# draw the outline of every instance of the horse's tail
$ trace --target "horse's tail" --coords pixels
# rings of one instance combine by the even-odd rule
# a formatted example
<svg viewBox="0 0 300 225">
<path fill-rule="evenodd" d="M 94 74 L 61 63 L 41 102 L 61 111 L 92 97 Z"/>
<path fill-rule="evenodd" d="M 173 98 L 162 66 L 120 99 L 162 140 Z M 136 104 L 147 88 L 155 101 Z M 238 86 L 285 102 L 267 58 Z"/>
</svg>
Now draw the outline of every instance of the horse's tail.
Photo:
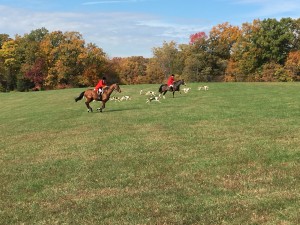
<svg viewBox="0 0 300 225">
<path fill-rule="evenodd" d="M 75 102 L 76 102 L 82 99 L 84 95 L 85 91 L 81 93 L 80 94 L 76 99 L 75 97 Z"/>
<path fill-rule="evenodd" d="M 164 92 L 162 91 L 162 87 L 165 85 L 163 83 L 159 88 L 159 93 L 160 93 Z"/>
</svg>

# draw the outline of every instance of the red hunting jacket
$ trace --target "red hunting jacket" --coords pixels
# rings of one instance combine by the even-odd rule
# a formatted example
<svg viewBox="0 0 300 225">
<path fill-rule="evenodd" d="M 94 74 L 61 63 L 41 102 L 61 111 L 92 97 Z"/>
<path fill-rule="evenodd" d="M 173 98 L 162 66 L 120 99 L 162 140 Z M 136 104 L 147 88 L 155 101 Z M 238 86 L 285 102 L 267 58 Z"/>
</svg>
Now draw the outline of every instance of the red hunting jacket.
<svg viewBox="0 0 300 225">
<path fill-rule="evenodd" d="M 106 81 L 104 80 L 100 80 L 97 85 L 96 84 L 95 90 L 99 90 L 97 89 L 102 88 L 106 86 Z"/>
<path fill-rule="evenodd" d="M 168 86 L 172 85 L 174 81 L 174 77 L 172 76 L 171 75 L 168 79 L 167 84 Z"/>
</svg>

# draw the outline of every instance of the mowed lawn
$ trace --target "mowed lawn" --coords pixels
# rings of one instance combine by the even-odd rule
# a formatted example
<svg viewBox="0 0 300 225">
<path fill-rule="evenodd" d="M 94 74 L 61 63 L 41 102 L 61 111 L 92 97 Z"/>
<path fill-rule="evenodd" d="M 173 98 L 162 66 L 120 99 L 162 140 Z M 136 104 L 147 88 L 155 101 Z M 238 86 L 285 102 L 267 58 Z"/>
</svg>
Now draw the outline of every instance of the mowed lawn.
<svg viewBox="0 0 300 225">
<path fill-rule="evenodd" d="M 169 92 L 161 102 L 146 103 L 146 95 L 140 95 L 140 90 L 149 91 L 157 91 L 159 85 L 139 85 L 121 86 L 122 93 L 113 93 L 113 96 L 129 95 L 133 100 L 118 102 L 109 101 L 103 113 L 97 113 L 96 109 L 100 103 L 91 103 L 94 113 L 88 113 L 83 100 L 75 103 L 74 98 L 86 89 L 72 89 L 24 93 L 14 92 L 0 94 L 0 125 L 1 131 L 0 154 L 0 224 L 181 224 L 300 224 L 300 162 L 300 83 L 208 83 L 209 91 L 197 90 L 201 83 L 191 83 L 186 86 L 193 88 L 186 94 L 176 93 L 174 99 Z"/>
</svg>

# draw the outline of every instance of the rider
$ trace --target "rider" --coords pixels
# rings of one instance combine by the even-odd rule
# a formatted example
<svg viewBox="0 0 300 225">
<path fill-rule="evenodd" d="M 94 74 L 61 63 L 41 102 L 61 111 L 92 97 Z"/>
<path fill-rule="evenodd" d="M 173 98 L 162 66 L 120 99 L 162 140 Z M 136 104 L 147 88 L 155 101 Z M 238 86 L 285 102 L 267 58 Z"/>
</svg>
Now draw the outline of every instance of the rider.
<svg viewBox="0 0 300 225">
<path fill-rule="evenodd" d="M 99 96 L 103 93 L 103 88 L 107 86 L 106 79 L 106 78 L 104 75 L 101 80 L 100 79 L 97 85 L 96 85 L 94 89 L 97 93 Z"/>
<path fill-rule="evenodd" d="M 173 84 L 175 80 L 174 79 L 174 74 L 170 74 L 172 75 L 168 78 L 167 85 L 170 90 L 173 91 Z"/>
</svg>

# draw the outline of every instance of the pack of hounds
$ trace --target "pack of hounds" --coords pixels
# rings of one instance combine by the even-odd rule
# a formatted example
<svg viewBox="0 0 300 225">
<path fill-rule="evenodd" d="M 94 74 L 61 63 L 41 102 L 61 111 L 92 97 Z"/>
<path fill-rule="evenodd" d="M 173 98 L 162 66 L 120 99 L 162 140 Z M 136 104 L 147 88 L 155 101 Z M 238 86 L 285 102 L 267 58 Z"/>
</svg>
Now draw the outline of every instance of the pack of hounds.
<svg viewBox="0 0 300 225">
<path fill-rule="evenodd" d="M 161 103 L 161 98 L 165 99 L 165 96 L 160 94 L 157 95 L 157 93 L 153 91 L 148 91 L 140 90 L 140 95 L 144 95 L 147 96 L 146 101 L 146 103 L 156 102 Z M 123 101 L 127 101 L 132 99 L 130 96 L 126 95 L 127 96 L 117 97 L 115 96 L 110 98 L 111 101 L 119 102 Z M 209 90 L 209 87 L 207 86 L 199 86 L 198 88 L 199 92 L 200 90 L 207 91 Z M 192 89 L 190 87 L 186 87 L 181 90 L 186 94 Z"/>
</svg>

